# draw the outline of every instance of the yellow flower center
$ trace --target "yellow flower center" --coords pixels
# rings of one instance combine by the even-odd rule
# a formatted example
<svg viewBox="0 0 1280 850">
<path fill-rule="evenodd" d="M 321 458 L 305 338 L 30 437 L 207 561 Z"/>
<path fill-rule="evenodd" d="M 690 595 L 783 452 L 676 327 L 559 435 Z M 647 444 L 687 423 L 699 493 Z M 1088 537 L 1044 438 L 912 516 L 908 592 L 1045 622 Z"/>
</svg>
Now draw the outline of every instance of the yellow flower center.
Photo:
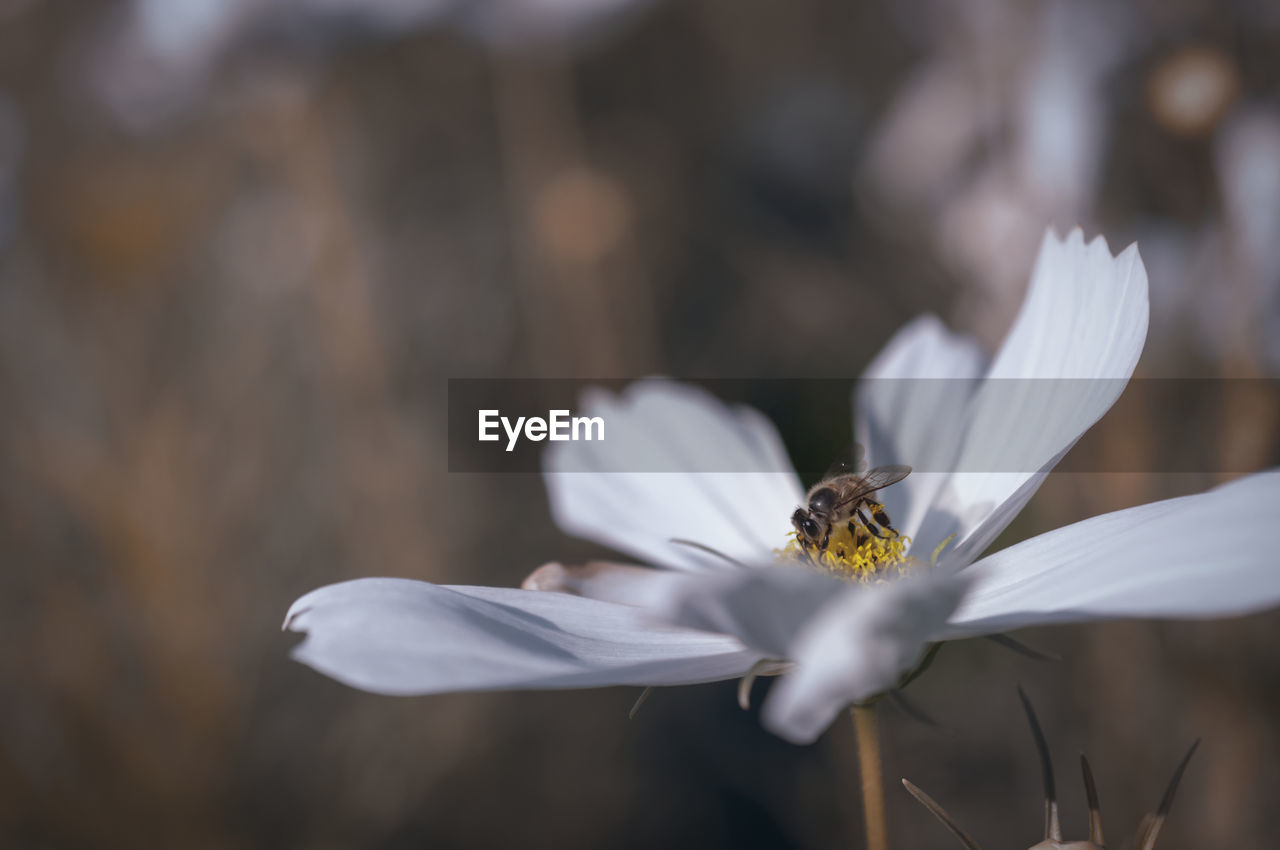
<svg viewBox="0 0 1280 850">
<path fill-rule="evenodd" d="M 902 571 L 915 561 L 906 554 L 911 542 L 910 538 L 889 530 L 885 538 L 870 534 L 854 526 L 857 532 L 851 532 L 845 522 L 832 529 L 825 551 L 819 553 L 814 546 L 805 546 L 798 532 L 792 531 L 785 547 L 775 552 L 779 559 L 817 565 L 843 577 L 861 581 L 867 581 L 880 576 L 890 569 Z"/>
</svg>

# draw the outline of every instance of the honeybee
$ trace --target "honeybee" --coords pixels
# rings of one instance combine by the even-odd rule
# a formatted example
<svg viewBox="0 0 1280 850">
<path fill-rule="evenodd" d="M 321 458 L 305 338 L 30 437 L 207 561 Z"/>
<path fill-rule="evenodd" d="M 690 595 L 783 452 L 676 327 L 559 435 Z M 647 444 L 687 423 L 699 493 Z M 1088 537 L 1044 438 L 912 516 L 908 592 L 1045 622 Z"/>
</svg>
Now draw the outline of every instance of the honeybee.
<svg viewBox="0 0 1280 850">
<path fill-rule="evenodd" d="M 903 465 L 886 465 L 863 472 L 842 472 L 829 474 L 811 488 L 806 497 L 807 508 L 797 508 L 791 519 L 804 551 L 825 552 L 833 529 L 846 522 L 850 533 L 860 544 L 869 534 L 886 540 L 899 536 L 882 504 L 871 498 L 876 492 L 905 478 L 911 471 L 911 467 Z M 857 454 L 860 460 L 861 448 L 857 446 Z"/>
</svg>

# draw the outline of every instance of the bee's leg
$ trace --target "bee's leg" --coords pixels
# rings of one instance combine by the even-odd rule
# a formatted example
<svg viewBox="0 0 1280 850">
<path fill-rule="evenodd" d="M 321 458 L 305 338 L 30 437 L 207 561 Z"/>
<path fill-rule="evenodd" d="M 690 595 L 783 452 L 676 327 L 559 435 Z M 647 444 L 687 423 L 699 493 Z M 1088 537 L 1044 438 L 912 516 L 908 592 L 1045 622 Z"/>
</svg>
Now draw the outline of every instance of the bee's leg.
<svg viewBox="0 0 1280 850">
<path fill-rule="evenodd" d="M 854 539 L 855 546 L 859 548 L 866 542 L 870 535 L 868 531 L 860 522 L 850 519 L 847 524 L 847 529 Z"/>
<path fill-rule="evenodd" d="M 819 543 L 813 543 L 806 541 L 801 541 L 800 548 L 809 564 L 812 566 L 817 567 L 821 565 L 821 556 L 826 550 L 829 540 L 829 534 Z"/>
<path fill-rule="evenodd" d="M 893 527 L 884 506 L 878 503 L 869 502 L 868 506 L 871 511 L 874 518 L 881 528 L 888 532 L 891 537 L 896 537 L 900 536 L 898 531 Z"/>
<path fill-rule="evenodd" d="M 871 534 L 881 539 L 890 539 L 897 534 L 884 534 L 880 528 L 873 520 L 864 513 L 862 505 L 859 505 L 854 512 L 858 519 Z M 874 512 L 876 506 L 875 503 L 866 503 Z"/>
</svg>

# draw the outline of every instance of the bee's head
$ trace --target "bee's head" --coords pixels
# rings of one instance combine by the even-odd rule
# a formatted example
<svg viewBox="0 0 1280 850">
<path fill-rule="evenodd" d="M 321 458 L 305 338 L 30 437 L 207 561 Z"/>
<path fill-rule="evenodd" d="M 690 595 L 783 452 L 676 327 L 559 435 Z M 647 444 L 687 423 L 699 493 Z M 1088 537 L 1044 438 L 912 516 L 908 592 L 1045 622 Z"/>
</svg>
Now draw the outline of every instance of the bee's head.
<svg viewBox="0 0 1280 850">
<path fill-rule="evenodd" d="M 810 543 L 818 543 L 822 536 L 822 529 L 819 523 L 807 512 L 803 509 L 797 508 L 791 519 L 794 527 L 804 540 Z"/>
</svg>

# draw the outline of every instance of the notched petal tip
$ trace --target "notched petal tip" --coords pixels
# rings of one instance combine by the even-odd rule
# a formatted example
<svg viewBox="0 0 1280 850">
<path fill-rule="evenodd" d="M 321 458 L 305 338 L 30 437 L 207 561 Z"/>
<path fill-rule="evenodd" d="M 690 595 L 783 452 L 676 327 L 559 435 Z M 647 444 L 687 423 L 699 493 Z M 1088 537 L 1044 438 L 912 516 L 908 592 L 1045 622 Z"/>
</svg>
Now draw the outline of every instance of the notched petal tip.
<svg viewBox="0 0 1280 850">
<path fill-rule="evenodd" d="M 1113 252 L 1104 234 L 1100 233 L 1088 239 L 1081 225 L 1075 225 L 1067 231 L 1065 236 L 1060 235 L 1055 226 L 1047 228 L 1041 246 L 1041 254 L 1047 249 L 1064 250 L 1072 252 L 1082 252 L 1086 255 L 1094 253 L 1101 254 L 1105 251 L 1105 258 L 1114 261 L 1127 260 L 1130 254 L 1137 255 L 1137 242 L 1132 242 L 1119 252 Z"/>
<path fill-rule="evenodd" d="M 1052 227 L 1048 229 L 1047 235 L 1052 234 L 1059 244 L 1066 245 L 1075 245 L 1084 246 L 1087 244 L 1091 244 L 1091 240 L 1086 240 L 1082 225 L 1077 224 L 1066 231 L 1065 237 L 1058 236 L 1057 229 Z"/>
</svg>

